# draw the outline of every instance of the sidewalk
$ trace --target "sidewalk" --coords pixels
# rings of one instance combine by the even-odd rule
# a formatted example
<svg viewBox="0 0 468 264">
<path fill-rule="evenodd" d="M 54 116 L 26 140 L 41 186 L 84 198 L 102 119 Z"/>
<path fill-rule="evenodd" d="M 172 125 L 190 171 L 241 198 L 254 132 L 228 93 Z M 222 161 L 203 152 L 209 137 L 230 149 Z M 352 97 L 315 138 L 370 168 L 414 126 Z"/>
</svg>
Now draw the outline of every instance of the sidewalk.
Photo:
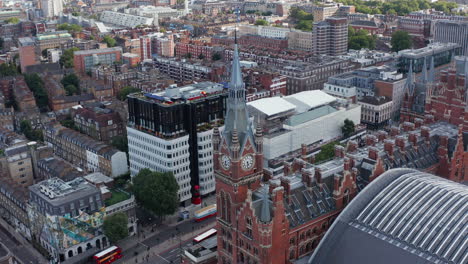
<svg viewBox="0 0 468 264">
<path fill-rule="evenodd" d="M 20 234 L 10 225 L 2 218 L 0 216 L 0 225 L 24 247 L 22 253 L 24 253 L 20 256 L 14 256 L 17 258 L 23 261 L 24 263 L 24 259 L 25 255 L 23 254 L 30 254 L 30 257 L 34 258 L 37 264 L 39 264 L 48 263 L 48 262 L 33 246 L 29 241 Z M 15 253 L 14 250 L 9 250 L 13 253 Z M 5 245 L 6 246 L 8 247 L 12 245 Z M 30 263 L 25 262 L 24 264 L 28 264 Z"/>
<path fill-rule="evenodd" d="M 186 220 L 178 222 L 167 224 L 163 224 L 157 227 L 150 227 L 152 226 L 142 227 L 140 225 L 138 230 L 137 235 L 135 235 L 117 243 L 117 245 L 123 249 L 123 251 L 131 249 L 136 247 L 140 242 L 153 237 L 168 229 L 168 228 L 175 227 L 191 222 L 194 219 L 186 219 Z M 202 204 L 210 205 L 216 203 L 216 195 L 211 195 L 203 200 Z"/>
</svg>

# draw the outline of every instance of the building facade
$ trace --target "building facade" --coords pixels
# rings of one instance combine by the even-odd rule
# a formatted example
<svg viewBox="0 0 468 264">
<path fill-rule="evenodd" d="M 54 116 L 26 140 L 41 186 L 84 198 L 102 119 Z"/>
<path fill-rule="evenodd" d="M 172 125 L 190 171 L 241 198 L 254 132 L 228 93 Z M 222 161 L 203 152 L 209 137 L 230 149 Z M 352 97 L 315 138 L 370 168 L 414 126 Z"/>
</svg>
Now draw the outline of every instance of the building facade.
<svg viewBox="0 0 468 264">
<path fill-rule="evenodd" d="M 192 197 L 191 191 L 197 184 L 200 188 L 200 194 L 205 195 L 211 193 L 215 190 L 213 171 L 212 150 L 211 140 L 213 131 L 212 126 L 223 119 L 226 94 L 222 85 L 214 83 L 204 82 L 183 87 L 171 86 L 161 93 L 136 94 L 130 95 L 128 99 L 129 111 L 129 120 L 127 129 L 129 149 L 131 176 L 136 175 L 141 169 L 148 168 L 155 171 L 172 171 L 180 187 L 179 196 L 181 202 L 186 202 Z"/>
<path fill-rule="evenodd" d="M 377 129 L 382 128 L 388 125 L 392 117 L 393 103 L 391 99 L 387 97 L 364 97 L 358 101 L 358 104 L 361 105 L 361 123 L 366 124 L 369 129 Z"/>
<path fill-rule="evenodd" d="M 85 74 L 86 72 L 91 71 L 94 66 L 98 64 L 102 64 L 111 65 L 115 62 L 120 62 L 122 58 L 122 47 L 112 47 L 114 48 L 98 49 L 92 50 L 78 51 L 74 52 L 74 70 L 81 74 Z"/>
<path fill-rule="evenodd" d="M 44 140 L 48 145 L 54 149 L 54 154 L 68 161 L 84 170 L 91 172 L 99 171 L 110 177 L 116 177 L 128 172 L 127 157 L 125 153 L 117 150 L 111 146 L 91 138 L 76 131 L 61 126 L 53 123 L 45 126 L 44 131 Z"/>
<path fill-rule="evenodd" d="M 72 117 L 78 130 L 83 133 L 98 141 L 102 141 L 109 144 L 114 137 L 125 136 L 125 127 L 123 122 L 120 116 L 117 112 L 112 111 L 111 109 L 103 108 L 91 105 L 91 106 L 82 107 L 72 111 Z"/>
<path fill-rule="evenodd" d="M 468 56 L 468 40 L 466 37 L 468 34 L 468 20 L 462 21 L 440 20 L 436 20 L 434 27 L 434 41 L 438 42 L 447 43 L 458 43 L 461 47 L 461 51 L 460 55 Z"/>
<path fill-rule="evenodd" d="M 346 18 L 341 18 L 331 17 L 320 22 L 314 23 L 312 35 L 313 39 L 313 45 L 312 52 L 316 55 L 326 55 L 335 56 L 342 55 L 346 54 L 348 45 L 348 26 Z"/>
</svg>

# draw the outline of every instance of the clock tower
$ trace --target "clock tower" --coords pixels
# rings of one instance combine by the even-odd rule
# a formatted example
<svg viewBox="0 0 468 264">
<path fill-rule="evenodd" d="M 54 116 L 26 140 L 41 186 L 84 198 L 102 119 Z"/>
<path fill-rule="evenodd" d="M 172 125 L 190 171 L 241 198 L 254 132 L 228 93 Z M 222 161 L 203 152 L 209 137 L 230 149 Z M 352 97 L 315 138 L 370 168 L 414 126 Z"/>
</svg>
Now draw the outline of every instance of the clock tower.
<svg viewBox="0 0 468 264">
<path fill-rule="evenodd" d="M 258 189 L 263 175 L 263 141 L 261 128 L 257 127 L 254 132 L 251 121 L 249 118 L 246 103 L 246 93 L 243 81 L 239 60 L 238 47 L 235 43 L 231 74 L 224 129 L 220 132 L 216 127 L 213 134 L 214 160 L 214 167 L 216 180 L 217 212 L 218 244 L 218 263 L 239 263 L 235 245 L 239 231 L 239 224 L 237 216 L 239 210 L 246 200 L 249 193 Z M 221 234 L 228 236 L 223 238 Z"/>
</svg>

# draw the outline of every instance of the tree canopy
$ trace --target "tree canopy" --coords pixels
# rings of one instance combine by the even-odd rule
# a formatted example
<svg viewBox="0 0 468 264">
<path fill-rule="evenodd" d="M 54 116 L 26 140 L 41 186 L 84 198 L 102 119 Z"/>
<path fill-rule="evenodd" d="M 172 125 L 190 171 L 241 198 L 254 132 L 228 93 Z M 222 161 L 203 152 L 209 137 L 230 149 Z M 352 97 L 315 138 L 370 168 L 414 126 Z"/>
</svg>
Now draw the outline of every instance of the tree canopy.
<svg viewBox="0 0 468 264">
<path fill-rule="evenodd" d="M 4 64 L 0 64 L 0 77 L 12 76 L 16 76 L 18 73 L 17 67 L 16 64 L 12 63 L 2 63 Z"/>
<path fill-rule="evenodd" d="M 79 51 L 79 49 L 75 47 L 74 47 L 64 51 L 60 59 L 60 64 L 66 68 L 73 68 L 74 66 L 73 60 L 74 58 L 74 53 L 75 51 Z"/>
<path fill-rule="evenodd" d="M 255 25 L 262 26 L 267 26 L 269 25 L 268 21 L 262 19 L 258 19 L 257 21 L 256 19 Z"/>
<path fill-rule="evenodd" d="M 34 73 L 32 74 L 26 74 L 24 75 L 26 83 L 34 95 L 36 102 L 37 105 L 42 112 L 44 112 L 48 110 L 48 96 L 45 90 L 43 81 L 38 74 Z"/>
<path fill-rule="evenodd" d="M 5 22 L 9 24 L 18 24 L 20 21 L 20 19 L 16 17 L 12 17 L 5 20 Z"/>
<path fill-rule="evenodd" d="M 60 30 L 65 30 L 69 32 L 70 33 L 75 33 L 80 32 L 84 29 L 82 27 L 76 24 L 72 24 L 64 23 L 62 24 L 60 24 L 56 27 Z"/>
<path fill-rule="evenodd" d="M 218 52 L 214 53 L 213 52 L 212 59 L 214 61 L 221 60 L 221 58 L 222 58 L 220 53 Z"/>
<path fill-rule="evenodd" d="M 434 8 L 438 11 L 442 11 L 447 14 L 452 14 L 451 10 L 457 7 L 458 4 L 444 1 L 438 1 L 433 3 L 429 0 L 400 0 L 378 1 L 350 0 L 337 0 L 337 2 L 342 3 L 346 5 L 354 5 L 356 8 L 356 12 L 368 14 L 390 14 L 403 16 L 409 14 L 410 12 L 427 9 Z"/>
<path fill-rule="evenodd" d="M 179 186 L 172 172 L 154 172 L 148 169 L 142 169 L 133 179 L 133 192 L 138 203 L 143 207 L 156 215 L 161 217 L 175 213 L 179 205 L 179 201 L 178 194 Z"/>
<path fill-rule="evenodd" d="M 111 142 L 112 146 L 113 146 L 119 150 L 123 152 L 128 152 L 128 140 L 126 136 L 116 136 L 112 138 Z"/>
<path fill-rule="evenodd" d="M 67 95 L 71 95 L 80 94 L 80 81 L 78 77 L 73 73 L 72 73 L 65 76 L 64 77 L 61 81 L 61 82 L 65 89 L 67 93 Z"/>
<path fill-rule="evenodd" d="M 128 235 L 128 218 L 126 214 L 122 212 L 120 212 L 109 216 L 105 217 L 103 225 L 104 234 L 108 237 L 111 242 L 114 243 L 118 241 L 127 237 Z"/>
<path fill-rule="evenodd" d="M 122 101 L 126 100 L 127 96 L 132 93 L 134 93 L 140 91 L 140 90 L 131 86 L 124 86 L 119 92 L 117 96 L 118 99 Z"/>
<path fill-rule="evenodd" d="M 376 37 L 369 34 L 370 33 L 366 30 L 361 29 L 357 30 L 351 27 L 349 27 L 348 34 L 348 48 L 351 49 L 357 50 L 361 50 L 362 48 L 375 49 L 376 41 Z"/>
<path fill-rule="evenodd" d="M 289 13 L 289 17 L 294 18 L 297 22 L 295 28 L 300 30 L 307 31 L 312 31 L 313 25 L 313 15 L 297 7 L 292 7 Z"/>
<path fill-rule="evenodd" d="M 116 44 L 116 40 L 110 36 L 108 35 L 104 36 L 104 37 L 102 42 L 107 44 L 108 47 L 114 47 Z"/>
<path fill-rule="evenodd" d="M 344 122 L 344 124 L 341 129 L 342 131 L 343 137 L 346 138 L 350 137 L 355 131 L 355 125 L 353 121 L 348 119 L 345 119 Z"/>
<path fill-rule="evenodd" d="M 392 34 L 391 43 L 392 47 L 392 51 L 398 52 L 398 51 L 411 48 L 412 46 L 412 40 L 410 35 L 405 31 L 396 31 Z"/>
<path fill-rule="evenodd" d="M 336 142 L 332 142 L 322 146 L 320 151 L 315 157 L 315 163 L 319 163 L 330 159 L 334 157 L 335 153 L 335 145 L 337 145 L 340 143 Z"/>
<path fill-rule="evenodd" d="M 24 134 L 26 138 L 32 141 L 43 141 L 43 135 L 42 130 L 38 129 L 33 129 L 31 125 L 30 121 L 26 120 L 22 120 L 20 123 L 20 132 Z"/>
</svg>

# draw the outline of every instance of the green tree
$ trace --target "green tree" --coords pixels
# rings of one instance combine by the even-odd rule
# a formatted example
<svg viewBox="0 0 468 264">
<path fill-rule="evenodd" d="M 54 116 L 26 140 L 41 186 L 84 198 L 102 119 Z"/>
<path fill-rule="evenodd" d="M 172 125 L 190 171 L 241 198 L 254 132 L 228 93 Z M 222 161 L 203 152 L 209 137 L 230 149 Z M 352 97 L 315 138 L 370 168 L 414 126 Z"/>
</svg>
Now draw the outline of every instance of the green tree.
<svg viewBox="0 0 468 264">
<path fill-rule="evenodd" d="M 215 61 L 221 60 L 221 54 L 217 52 L 212 55 L 212 60 Z"/>
<path fill-rule="evenodd" d="M 36 102 L 37 105 L 42 112 L 44 112 L 48 110 L 48 96 L 45 90 L 43 81 L 39 76 L 39 75 L 35 73 L 33 74 L 25 74 L 24 77 L 27 85 L 34 95 Z"/>
<path fill-rule="evenodd" d="M 124 86 L 119 92 L 117 98 L 122 101 L 126 100 L 127 96 L 132 93 L 134 93 L 140 91 L 140 90 L 131 86 Z"/>
<path fill-rule="evenodd" d="M 59 61 L 62 66 L 66 68 L 72 68 L 74 67 L 74 63 L 73 61 L 74 57 L 74 53 L 75 51 L 79 51 L 79 49 L 75 47 L 74 47 L 64 51 Z"/>
<path fill-rule="evenodd" d="M 104 36 L 104 37 L 102 42 L 107 44 L 108 47 L 114 47 L 116 44 L 116 40 L 110 36 L 108 35 Z"/>
<path fill-rule="evenodd" d="M 191 59 L 192 58 L 192 54 L 190 53 L 188 53 L 185 55 L 187 59 Z"/>
<path fill-rule="evenodd" d="M 119 150 L 123 152 L 128 152 L 128 140 L 126 136 L 117 136 L 113 137 L 111 142 L 112 146 L 113 146 Z"/>
<path fill-rule="evenodd" d="M 108 237 L 111 242 L 114 243 L 127 237 L 128 235 L 128 218 L 126 214 L 122 212 L 121 212 L 105 217 L 103 225 L 104 234 Z"/>
<path fill-rule="evenodd" d="M 9 24 L 18 24 L 20 21 L 20 19 L 16 17 L 12 17 L 5 20 L 5 22 Z"/>
<path fill-rule="evenodd" d="M 60 24 L 56 27 L 60 30 L 65 30 L 69 32 L 70 33 L 77 33 L 82 31 L 83 29 L 82 27 L 76 24 L 74 24 L 62 23 L 64 24 Z"/>
<path fill-rule="evenodd" d="M 313 25 L 313 21 L 311 20 L 300 20 L 295 27 L 297 29 L 305 31 L 312 31 Z"/>
<path fill-rule="evenodd" d="M 412 44 L 412 41 L 410 35 L 405 31 L 396 31 L 392 34 L 391 43 L 392 47 L 392 51 L 398 52 L 398 51 L 411 48 Z"/>
<path fill-rule="evenodd" d="M 178 194 L 179 186 L 172 172 L 154 172 L 148 169 L 142 169 L 133 179 L 133 192 L 138 203 L 144 208 L 158 216 L 161 217 L 175 213 L 179 205 L 179 201 Z"/>
<path fill-rule="evenodd" d="M 201 52 L 198 57 L 198 59 L 203 60 L 205 57 Z"/>
<path fill-rule="evenodd" d="M 26 138 L 32 141 L 43 141 L 43 137 L 42 130 L 37 129 L 33 129 L 29 120 L 22 120 L 20 123 L 20 132 L 24 134 Z"/>
<path fill-rule="evenodd" d="M 370 35 L 368 31 L 360 29 L 361 30 L 355 30 L 351 27 L 349 27 L 348 34 L 348 48 L 350 49 L 359 50 L 363 48 L 374 49 L 376 44 L 376 40 L 375 36 Z"/>
<path fill-rule="evenodd" d="M 260 26 L 267 26 L 269 25 L 268 21 L 262 19 L 258 19 L 257 21 L 256 19 L 255 25 Z"/>
<path fill-rule="evenodd" d="M 315 163 L 319 163 L 330 159 L 334 157 L 335 154 L 334 153 L 335 145 L 340 144 L 337 142 L 332 142 L 322 146 L 320 151 L 315 157 Z"/>
<path fill-rule="evenodd" d="M 0 50 L 4 49 L 3 48 L 4 43 L 4 39 L 0 37 Z"/>
<path fill-rule="evenodd" d="M 74 85 L 70 84 L 64 87 L 64 88 L 66 92 L 66 95 L 69 96 L 75 95 L 78 94 L 78 88 Z"/>
<path fill-rule="evenodd" d="M 342 132 L 344 138 L 347 138 L 351 136 L 355 131 L 355 125 L 353 121 L 348 119 L 346 119 L 344 120 L 344 124 L 341 128 Z"/>
<path fill-rule="evenodd" d="M 0 77 L 12 76 L 16 76 L 18 73 L 17 67 L 16 64 L 12 63 L 2 63 L 4 64 L 0 64 Z"/>
<path fill-rule="evenodd" d="M 61 125 L 68 128 L 75 130 L 78 130 L 78 128 L 77 128 L 73 119 L 70 118 L 72 117 L 68 117 L 68 118 L 61 121 L 60 122 Z"/>
<path fill-rule="evenodd" d="M 71 92 L 70 96 L 72 94 L 79 94 L 80 92 L 80 81 L 77 75 L 73 73 L 67 75 L 65 75 L 63 79 L 62 78 L 61 83 L 64 87 L 66 91 L 67 90 L 67 86 L 73 85 L 75 87 L 69 87 L 68 90 L 69 88 Z"/>
</svg>

